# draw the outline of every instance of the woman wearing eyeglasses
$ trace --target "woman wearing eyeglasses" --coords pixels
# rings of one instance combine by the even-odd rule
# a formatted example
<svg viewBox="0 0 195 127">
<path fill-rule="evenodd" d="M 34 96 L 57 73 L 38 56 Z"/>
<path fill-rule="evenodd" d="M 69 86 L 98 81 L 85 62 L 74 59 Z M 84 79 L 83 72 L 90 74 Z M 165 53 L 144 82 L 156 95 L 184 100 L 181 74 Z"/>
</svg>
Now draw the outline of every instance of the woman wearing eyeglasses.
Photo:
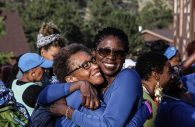
<svg viewBox="0 0 195 127">
<path fill-rule="evenodd" d="M 58 114 L 65 115 L 67 119 L 71 119 L 76 125 L 86 127 L 97 127 L 104 126 L 102 127 L 113 126 L 119 127 L 130 126 L 136 126 L 134 127 L 140 126 L 140 121 L 142 121 L 142 126 L 144 122 L 151 112 L 147 109 L 151 107 L 149 106 L 148 102 L 145 107 L 142 105 L 142 111 L 137 109 L 141 108 L 142 100 L 141 81 L 137 73 L 133 70 L 129 69 L 125 69 L 121 71 L 125 58 L 125 56 L 129 49 L 128 46 L 128 39 L 125 33 L 119 29 L 108 27 L 98 32 L 95 38 L 96 48 L 93 52 L 93 56 L 94 55 L 102 73 L 105 78 L 105 81 L 103 85 L 99 86 L 100 96 L 102 101 L 105 105 L 103 111 L 101 115 L 91 113 L 84 113 L 80 111 L 69 106 L 56 104 L 52 105 L 51 111 Z M 80 66 L 78 69 L 74 69 L 74 74 L 78 73 Z M 60 126 L 65 126 L 62 121 Z"/>
</svg>

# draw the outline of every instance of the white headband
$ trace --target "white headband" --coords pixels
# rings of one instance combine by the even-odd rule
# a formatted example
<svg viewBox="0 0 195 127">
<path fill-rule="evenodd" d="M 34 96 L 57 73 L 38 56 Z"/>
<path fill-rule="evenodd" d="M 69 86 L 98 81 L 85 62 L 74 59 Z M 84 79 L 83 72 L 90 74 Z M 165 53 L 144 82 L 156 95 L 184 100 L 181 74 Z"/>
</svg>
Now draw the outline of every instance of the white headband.
<svg viewBox="0 0 195 127">
<path fill-rule="evenodd" d="M 58 34 L 54 34 L 47 36 L 43 36 L 42 34 L 38 34 L 37 39 L 37 48 L 40 48 L 52 42 L 58 38 L 61 36 Z"/>
</svg>

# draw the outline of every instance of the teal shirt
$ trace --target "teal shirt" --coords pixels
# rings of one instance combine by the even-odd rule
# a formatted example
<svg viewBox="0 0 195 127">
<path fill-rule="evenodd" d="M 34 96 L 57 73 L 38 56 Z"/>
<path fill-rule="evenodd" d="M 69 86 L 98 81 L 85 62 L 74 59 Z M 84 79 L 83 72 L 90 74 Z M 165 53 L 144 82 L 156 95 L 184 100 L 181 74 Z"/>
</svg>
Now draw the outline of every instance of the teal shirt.
<svg viewBox="0 0 195 127">
<path fill-rule="evenodd" d="M 23 94 L 26 88 L 32 85 L 34 85 L 34 83 L 33 82 L 29 82 L 25 84 L 21 85 L 17 85 L 16 82 L 19 80 L 17 79 L 13 81 L 12 86 L 12 90 L 14 94 L 14 96 L 17 102 L 18 102 L 25 106 L 29 113 L 31 115 L 34 109 L 35 108 L 32 108 L 26 105 L 23 100 L 22 97 Z"/>
</svg>

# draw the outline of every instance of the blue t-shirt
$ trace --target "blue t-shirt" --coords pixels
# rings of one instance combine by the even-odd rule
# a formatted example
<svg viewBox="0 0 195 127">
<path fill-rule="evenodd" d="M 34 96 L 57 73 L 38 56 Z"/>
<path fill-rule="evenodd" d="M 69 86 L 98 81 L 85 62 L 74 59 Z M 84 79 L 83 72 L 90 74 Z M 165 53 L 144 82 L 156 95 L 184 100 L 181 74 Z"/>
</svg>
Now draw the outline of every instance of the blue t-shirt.
<svg viewBox="0 0 195 127">
<path fill-rule="evenodd" d="M 179 99 L 174 98 L 172 97 L 167 96 L 163 97 L 162 101 L 159 106 L 155 122 L 155 126 L 158 127 L 195 127 L 195 107 Z"/>
<path fill-rule="evenodd" d="M 98 127 L 117 126 L 115 127 L 133 126 L 137 127 L 143 124 L 149 115 L 149 111 L 142 105 L 142 90 L 140 77 L 138 75 L 134 70 L 130 69 L 123 69 L 117 76 L 113 82 L 101 98 L 102 101 L 101 106 L 99 109 L 92 111 L 81 106 L 80 107 L 81 101 L 81 97 L 80 92 L 77 91 L 69 96 L 68 88 L 70 84 L 64 85 L 51 85 L 49 86 L 41 92 L 38 99 L 38 103 L 41 104 L 47 105 L 64 96 L 67 96 L 67 104 L 75 109 L 73 113 L 72 120 L 68 120 L 64 117 L 57 120 L 56 125 L 57 126 L 69 127 L 73 127 L 77 125 L 85 127 Z M 51 92 L 53 91 L 59 91 L 57 92 Z M 138 109 L 142 109 L 139 112 Z"/>
</svg>

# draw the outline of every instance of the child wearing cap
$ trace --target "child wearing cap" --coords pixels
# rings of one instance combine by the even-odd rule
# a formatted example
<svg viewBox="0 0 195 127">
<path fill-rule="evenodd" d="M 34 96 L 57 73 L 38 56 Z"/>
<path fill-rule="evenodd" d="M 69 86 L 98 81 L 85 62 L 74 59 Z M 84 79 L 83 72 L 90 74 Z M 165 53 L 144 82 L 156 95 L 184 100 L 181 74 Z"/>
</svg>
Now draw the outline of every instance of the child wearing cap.
<svg viewBox="0 0 195 127">
<path fill-rule="evenodd" d="M 42 89 L 42 87 L 37 85 L 38 84 L 34 83 L 40 81 L 42 77 L 44 72 L 43 68 L 51 68 L 53 63 L 53 61 L 47 60 L 35 53 L 25 53 L 25 54 L 21 56 L 18 62 L 18 66 L 20 70 L 23 74 L 21 78 L 19 79 L 15 79 L 12 84 L 12 89 L 14 93 L 15 99 L 16 97 L 17 102 L 21 103 L 26 107 L 30 114 L 32 113 L 33 109 L 35 106 L 36 100 L 39 93 Z"/>
</svg>

